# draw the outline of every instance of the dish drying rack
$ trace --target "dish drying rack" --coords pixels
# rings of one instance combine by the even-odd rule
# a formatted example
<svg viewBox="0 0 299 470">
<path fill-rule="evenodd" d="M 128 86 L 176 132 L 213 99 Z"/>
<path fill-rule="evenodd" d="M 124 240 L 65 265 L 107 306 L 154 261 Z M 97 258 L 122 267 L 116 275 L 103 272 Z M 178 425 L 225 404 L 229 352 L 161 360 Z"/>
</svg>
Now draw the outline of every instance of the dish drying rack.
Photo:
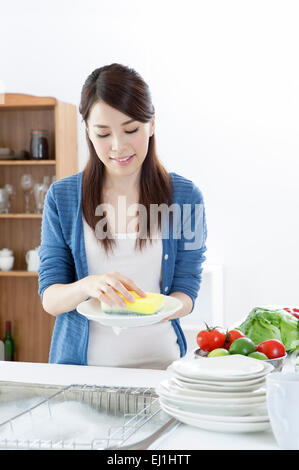
<svg viewBox="0 0 299 470">
<path fill-rule="evenodd" d="M 85 385 L 72 385 L 65 387 L 46 386 L 34 384 L 24 384 L 0 383 L 0 449 L 62 449 L 69 450 L 84 449 L 88 450 L 135 449 L 145 449 L 166 431 L 175 428 L 179 423 L 160 408 L 158 396 L 153 388 L 107 386 Z M 17 401 L 22 404 L 17 413 L 13 413 L 5 419 L 1 419 L 1 408 Z M 49 428 L 59 435 L 53 437 L 45 434 L 49 433 Z M 70 427 L 65 431 L 60 431 L 65 425 Z M 22 402 L 20 398 L 28 400 Z M 66 413 L 64 422 L 63 413 Z"/>
</svg>

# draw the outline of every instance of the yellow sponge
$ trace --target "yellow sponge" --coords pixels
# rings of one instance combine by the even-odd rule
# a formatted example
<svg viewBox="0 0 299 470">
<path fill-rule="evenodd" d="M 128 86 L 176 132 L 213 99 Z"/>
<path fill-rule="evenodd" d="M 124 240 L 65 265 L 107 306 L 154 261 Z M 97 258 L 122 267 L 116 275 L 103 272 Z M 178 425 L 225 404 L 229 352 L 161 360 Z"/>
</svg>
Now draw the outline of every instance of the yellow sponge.
<svg viewBox="0 0 299 470">
<path fill-rule="evenodd" d="M 129 302 L 121 293 L 117 291 L 117 294 L 124 300 L 128 307 L 122 307 L 118 306 L 112 307 L 105 303 L 101 302 L 103 312 L 113 314 L 125 314 L 146 315 L 150 315 L 158 313 L 164 305 L 164 295 L 158 293 L 144 292 L 147 294 L 145 298 L 138 295 L 135 291 L 129 291 L 131 295 L 135 298 L 135 302 Z"/>
</svg>

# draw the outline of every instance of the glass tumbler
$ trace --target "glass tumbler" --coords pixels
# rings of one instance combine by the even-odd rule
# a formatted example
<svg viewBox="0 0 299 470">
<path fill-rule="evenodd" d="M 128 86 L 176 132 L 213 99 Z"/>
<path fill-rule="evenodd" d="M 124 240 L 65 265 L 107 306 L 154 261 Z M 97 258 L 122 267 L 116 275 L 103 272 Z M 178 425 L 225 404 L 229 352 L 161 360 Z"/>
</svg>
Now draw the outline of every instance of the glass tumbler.
<svg viewBox="0 0 299 470">
<path fill-rule="evenodd" d="M 0 188 L 0 213 L 8 213 L 9 211 L 9 194 L 6 188 Z"/>
<path fill-rule="evenodd" d="M 45 197 L 48 190 L 48 186 L 46 184 L 42 183 L 36 183 L 34 186 L 33 190 L 35 202 L 35 213 L 41 214 L 43 210 Z"/>
<path fill-rule="evenodd" d="M 48 131 L 40 129 L 33 129 L 32 131 L 31 129 L 30 148 L 30 154 L 32 159 L 49 159 L 48 142 Z"/>
</svg>

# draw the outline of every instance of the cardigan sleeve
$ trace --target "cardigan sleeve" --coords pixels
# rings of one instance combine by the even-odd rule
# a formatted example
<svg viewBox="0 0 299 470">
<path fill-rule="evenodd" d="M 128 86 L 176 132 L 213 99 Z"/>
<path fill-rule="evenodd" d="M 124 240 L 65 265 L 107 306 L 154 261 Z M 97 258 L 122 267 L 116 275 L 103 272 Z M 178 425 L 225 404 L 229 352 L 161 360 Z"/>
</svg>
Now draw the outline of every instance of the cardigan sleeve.
<svg viewBox="0 0 299 470">
<path fill-rule="evenodd" d="M 74 260 L 70 249 L 64 239 L 59 218 L 55 196 L 55 183 L 50 186 L 46 195 L 43 212 L 41 232 L 41 241 L 38 252 L 40 260 L 38 272 L 39 278 L 39 286 L 38 293 L 43 301 L 43 293 L 46 288 L 53 284 L 59 283 L 64 284 L 70 283 L 75 281 L 75 269 Z"/>
<path fill-rule="evenodd" d="M 201 191 L 194 184 L 193 187 L 189 204 L 183 204 L 181 219 L 184 221 L 180 223 L 180 237 L 177 242 L 177 251 L 175 263 L 174 274 L 171 288 L 169 293 L 176 292 L 183 292 L 190 296 L 193 303 L 191 312 L 193 311 L 196 299 L 200 288 L 202 269 L 202 265 L 206 258 L 204 254 L 206 251 L 206 246 L 207 230 L 205 209 L 203 197 Z"/>
</svg>

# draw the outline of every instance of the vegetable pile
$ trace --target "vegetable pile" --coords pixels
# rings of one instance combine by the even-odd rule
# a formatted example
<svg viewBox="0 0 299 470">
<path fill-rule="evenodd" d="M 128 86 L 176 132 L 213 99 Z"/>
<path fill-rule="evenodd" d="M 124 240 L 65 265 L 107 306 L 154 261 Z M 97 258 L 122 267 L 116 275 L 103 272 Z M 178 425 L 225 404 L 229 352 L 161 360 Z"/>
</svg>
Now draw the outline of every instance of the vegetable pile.
<svg viewBox="0 0 299 470">
<path fill-rule="evenodd" d="M 262 360 L 279 358 L 285 356 L 287 352 L 291 352 L 299 347 L 299 309 L 290 308 L 277 309 L 273 310 L 259 307 L 255 307 L 248 315 L 241 325 L 235 328 L 225 332 L 219 327 L 209 327 L 207 324 L 205 330 L 201 330 L 197 335 L 197 344 L 207 357 L 213 357 L 232 354 L 240 354 Z"/>
<path fill-rule="evenodd" d="M 236 329 L 229 330 L 225 333 L 217 328 L 212 328 L 208 327 L 204 330 L 200 331 L 197 336 L 197 344 L 207 357 L 212 357 L 223 356 L 233 354 L 240 354 L 259 359 L 264 360 L 278 358 L 285 356 L 286 350 L 282 342 L 276 339 L 263 341 L 256 346 L 250 338 L 245 336 L 242 332 Z"/>
<path fill-rule="evenodd" d="M 245 320 L 237 329 L 239 330 L 253 341 L 255 345 L 257 345 L 266 340 L 275 339 L 281 341 L 284 345 L 287 352 L 293 351 L 299 347 L 299 320 L 296 315 L 296 312 L 291 312 L 291 309 L 286 308 L 281 310 L 273 310 L 257 307 L 250 312 Z"/>
</svg>

